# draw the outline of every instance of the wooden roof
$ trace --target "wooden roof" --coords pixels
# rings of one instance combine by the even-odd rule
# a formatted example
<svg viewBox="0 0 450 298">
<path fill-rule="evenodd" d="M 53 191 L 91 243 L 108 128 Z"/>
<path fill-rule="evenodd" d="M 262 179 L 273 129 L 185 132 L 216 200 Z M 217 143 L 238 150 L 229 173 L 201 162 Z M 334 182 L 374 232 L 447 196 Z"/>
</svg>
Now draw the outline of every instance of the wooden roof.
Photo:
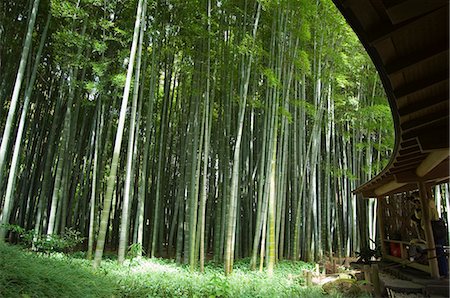
<svg viewBox="0 0 450 298">
<path fill-rule="evenodd" d="M 378 175 L 354 191 L 361 194 L 365 197 L 377 197 L 417 189 L 417 181 L 423 181 L 428 184 L 435 184 L 449 180 L 449 0 L 333 0 L 336 5 L 360 39 L 378 70 L 386 92 L 392 113 L 395 129 L 395 146 L 389 165 Z"/>
</svg>

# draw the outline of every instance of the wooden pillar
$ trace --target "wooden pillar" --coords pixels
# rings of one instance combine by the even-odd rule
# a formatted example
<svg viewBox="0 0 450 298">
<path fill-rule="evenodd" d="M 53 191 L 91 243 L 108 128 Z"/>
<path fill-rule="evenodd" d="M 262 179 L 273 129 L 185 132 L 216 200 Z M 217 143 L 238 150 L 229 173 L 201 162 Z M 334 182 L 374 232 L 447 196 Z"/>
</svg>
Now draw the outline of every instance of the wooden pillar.
<svg viewBox="0 0 450 298">
<path fill-rule="evenodd" d="M 384 239 L 385 240 L 386 239 L 385 230 L 384 215 L 384 211 L 385 197 L 379 197 L 377 202 L 377 214 L 380 239 L 381 250 L 382 256 L 386 256 L 387 252 Z"/>
<path fill-rule="evenodd" d="M 372 267 L 371 277 L 373 286 L 374 288 L 374 296 L 377 298 L 382 297 L 381 292 L 381 287 L 379 275 L 379 271 L 378 264 L 373 264 Z"/>
<path fill-rule="evenodd" d="M 370 283 L 371 281 L 371 270 L 369 265 L 364 265 L 363 268 L 364 276 L 364 280 Z"/>
<path fill-rule="evenodd" d="M 427 244 L 429 264 L 431 275 L 434 278 L 438 278 L 440 277 L 436 253 L 434 238 L 431 224 L 429 204 L 430 199 L 429 194 L 423 181 L 419 181 L 418 183 L 420 198 L 422 209 L 422 220 L 424 221 L 425 239 Z"/>
</svg>

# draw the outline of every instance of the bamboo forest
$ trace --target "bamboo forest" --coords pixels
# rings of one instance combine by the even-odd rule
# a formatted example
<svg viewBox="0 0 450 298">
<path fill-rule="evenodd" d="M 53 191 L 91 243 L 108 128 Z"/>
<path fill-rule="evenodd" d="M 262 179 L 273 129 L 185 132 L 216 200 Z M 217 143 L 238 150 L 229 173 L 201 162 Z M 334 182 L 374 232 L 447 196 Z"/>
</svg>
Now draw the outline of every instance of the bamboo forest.
<svg viewBox="0 0 450 298">
<path fill-rule="evenodd" d="M 237 295 L 232 281 L 245 270 L 269 284 L 283 271 L 301 274 L 295 266 L 312 266 L 334 258 L 341 260 L 352 257 L 376 239 L 375 201 L 363 199 L 351 191 L 381 171 L 388 164 L 394 145 L 394 124 L 384 90 L 376 69 L 357 37 L 331 0 L 37 0 L 20 1 L 3 0 L 0 4 L 0 212 L 0 267 L 7 266 L 5 258 L 28 262 L 21 270 L 36 266 L 62 267 L 54 262 L 69 264 L 72 270 L 84 270 L 86 285 L 103 273 L 102 287 L 116 287 L 115 293 L 78 293 L 80 297 L 118 297 L 122 296 L 149 297 L 226 297 Z M 184 283 L 190 274 L 199 280 L 209 273 L 215 273 L 208 281 L 211 290 L 160 292 L 127 293 L 124 285 L 150 289 L 156 282 Z M 124 276 L 119 286 L 100 270 L 111 270 L 117 275 L 143 261 L 154 266 L 168 266 L 168 273 L 158 281 L 148 271 L 145 280 L 136 281 Z M 8 272 L 0 268 L 0 297 L 40 297 L 39 292 L 20 290 L 19 281 L 9 278 Z M 278 292 L 282 297 L 301 296 L 301 292 Z M 182 269 L 188 273 L 173 280 L 169 276 Z M 275 297 L 271 291 L 251 297 Z M 69 252 L 76 255 L 72 261 L 63 254 L 52 256 Z M 21 244 L 27 251 L 17 250 L 13 244 Z M 8 293 L 7 283 L 17 291 Z"/>
</svg>

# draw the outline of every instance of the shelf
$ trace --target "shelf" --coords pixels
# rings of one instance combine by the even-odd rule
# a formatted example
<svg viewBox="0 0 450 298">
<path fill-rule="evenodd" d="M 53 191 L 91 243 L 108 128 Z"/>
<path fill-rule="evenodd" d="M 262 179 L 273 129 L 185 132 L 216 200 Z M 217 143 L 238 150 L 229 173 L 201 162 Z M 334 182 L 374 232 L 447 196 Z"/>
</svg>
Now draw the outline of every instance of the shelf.
<svg viewBox="0 0 450 298">
<path fill-rule="evenodd" d="M 389 260 L 397 263 L 429 273 L 431 273 L 431 271 L 428 265 L 421 264 L 416 262 L 412 262 L 409 260 L 408 253 L 409 246 L 411 245 L 410 242 L 403 241 L 399 240 L 384 239 L 383 242 L 385 249 L 386 253 L 383 257 L 383 259 Z M 389 254 L 390 250 L 390 246 L 389 245 L 390 243 L 399 244 L 400 252 L 401 257 L 397 257 Z"/>
</svg>

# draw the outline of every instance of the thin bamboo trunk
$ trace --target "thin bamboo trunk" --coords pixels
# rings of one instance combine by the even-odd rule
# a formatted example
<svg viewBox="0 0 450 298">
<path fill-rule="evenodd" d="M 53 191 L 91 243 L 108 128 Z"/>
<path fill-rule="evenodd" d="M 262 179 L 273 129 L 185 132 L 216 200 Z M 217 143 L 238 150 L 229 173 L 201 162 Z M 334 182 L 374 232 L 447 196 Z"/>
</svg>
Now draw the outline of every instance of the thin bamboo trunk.
<svg viewBox="0 0 450 298">
<path fill-rule="evenodd" d="M 103 253 L 110 211 L 111 203 L 115 185 L 121 146 L 125 123 L 126 111 L 130 90 L 137 44 L 142 13 L 143 2 L 147 0 L 140 0 L 138 4 L 134 29 L 133 41 L 131 49 L 126 81 L 123 96 L 115 142 L 110 172 L 108 179 L 106 193 L 104 199 L 99 231 L 94 261 L 93 264 L 94 268 L 99 267 L 100 265 Z"/>
<path fill-rule="evenodd" d="M 11 136 L 15 114 L 17 109 L 17 105 L 24 76 L 32 40 L 32 32 L 33 32 L 37 14 L 40 0 L 34 0 L 33 3 L 31 15 L 29 20 L 23 48 L 15 82 L 8 113 L 3 133 L 2 140 L 0 146 L 0 193 L 2 192 L 3 186 L 3 179 L 5 166 L 5 162 L 7 162 L 7 152 Z"/>
<path fill-rule="evenodd" d="M 132 195 L 131 183 L 133 172 L 134 174 L 133 167 L 134 143 L 138 141 L 135 139 L 136 125 L 136 117 L 138 101 L 140 76 L 141 70 L 141 62 L 143 43 L 145 25 L 146 7 L 147 9 L 146 1 L 144 1 L 142 11 L 139 37 L 136 61 L 136 67 L 134 85 L 132 104 L 130 123 L 127 153 L 126 174 L 124 192 L 122 211 L 118 255 L 118 263 L 121 264 L 124 262 L 126 250 L 128 245 L 129 215 L 130 202 Z"/>
<path fill-rule="evenodd" d="M 49 14 L 42 34 L 38 50 L 32 72 L 28 88 L 27 89 L 19 123 L 18 130 L 16 134 L 16 140 L 14 146 L 13 155 L 8 178 L 6 193 L 1 215 L 0 216 L 0 242 L 3 242 L 6 235 L 6 230 L 3 226 L 9 223 L 10 214 L 13 201 L 13 193 L 16 183 L 17 171 L 19 164 L 19 156 L 23 139 L 22 137 L 30 101 L 37 73 L 37 69 L 39 65 L 42 52 L 45 42 L 50 21 L 50 14 Z M 1 164 L 0 166 L 0 173 L 1 171 Z"/>
</svg>

